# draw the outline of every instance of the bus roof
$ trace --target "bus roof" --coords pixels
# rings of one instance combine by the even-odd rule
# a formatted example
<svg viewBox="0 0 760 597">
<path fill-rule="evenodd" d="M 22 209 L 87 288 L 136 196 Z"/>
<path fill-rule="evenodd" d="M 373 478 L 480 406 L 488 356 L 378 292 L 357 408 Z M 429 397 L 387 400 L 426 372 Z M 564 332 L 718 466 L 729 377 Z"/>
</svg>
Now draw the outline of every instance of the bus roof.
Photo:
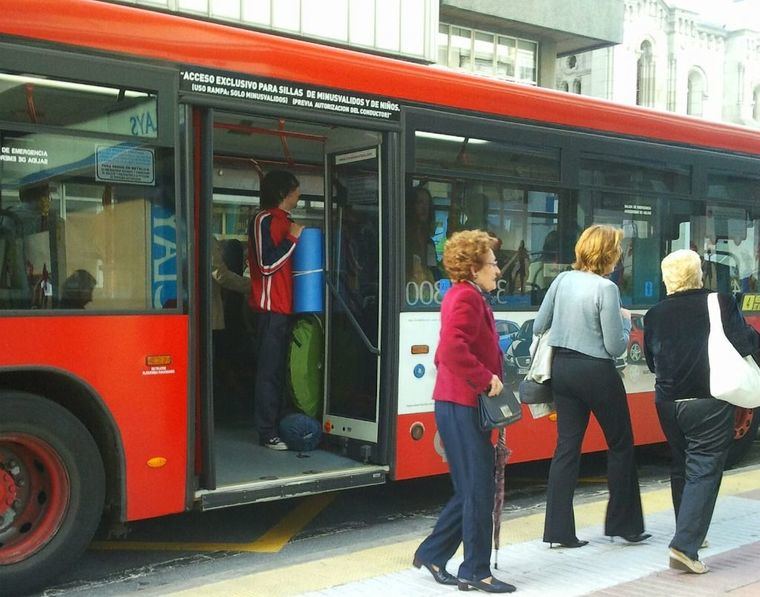
<svg viewBox="0 0 760 597">
<path fill-rule="evenodd" d="M 91 0 L 7 0 L 3 6 L 0 34 L 33 39 L 181 64 L 194 65 L 390 97 L 418 104 L 439 106 L 529 121 L 708 148 L 760 155 L 760 131 L 642 108 L 546 89 L 453 72 L 438 68 L 249 30 L 146 9 Z"/>
</svg>

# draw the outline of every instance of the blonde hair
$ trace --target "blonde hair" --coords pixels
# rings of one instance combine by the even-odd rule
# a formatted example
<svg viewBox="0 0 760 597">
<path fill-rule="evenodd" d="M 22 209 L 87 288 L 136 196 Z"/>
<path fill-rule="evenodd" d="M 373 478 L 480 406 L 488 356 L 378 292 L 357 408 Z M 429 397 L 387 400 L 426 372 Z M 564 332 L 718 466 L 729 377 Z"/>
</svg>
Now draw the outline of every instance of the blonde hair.
<svg viewBox="0 0 760 597">
<path fill-rule="evenodd" d="M 587 271 L 601 275 L 608 274 L 619 260 L 622 254 L 620 243 L 623 237 L 622 230 L 606 225 L 592 225 L 583 231 L 575 246 L 575 253 L 576 259 L 572 267 L 577 270 Z"/>
<path fill-rule="evenodd" d="M 703 284 L 702 279 L 702 266 L 700 256 L 694 251 L 685 249 L 681 249 L 671 253 L 664 258 L 661 263 L 661 268 L 663 280 L 668 295 L 687 290 L 702 288 Z"/>
<path fill-rule="evenodd" d="M 483 260 L 487 252 L 495 246 L 495 240 L 485 232 L 480 230 L 468 230 L 454 233 L 445 243 L 443 255 L 443 265 L 452 281 L 457 282 L 472 279 L 472 269 L 479 270 L 483 265 Z"/>
</svg>

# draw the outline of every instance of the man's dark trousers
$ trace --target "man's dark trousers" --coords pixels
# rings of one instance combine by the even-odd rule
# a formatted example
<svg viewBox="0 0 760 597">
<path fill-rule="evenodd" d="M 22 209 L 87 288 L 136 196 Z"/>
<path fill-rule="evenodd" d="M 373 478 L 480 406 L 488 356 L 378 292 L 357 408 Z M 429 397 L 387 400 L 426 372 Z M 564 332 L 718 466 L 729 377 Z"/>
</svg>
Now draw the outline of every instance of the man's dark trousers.
<svg viewBox="0 0 760 597">
<path fill-rule="evenodd" d="M 733 437 L 735 407 L 723 401 L 710 398 L 672 402 L 656 402 L 658 417 L 671 449 L 672 458 L 671 471 L 671 489 L 676 519 L 676 531 L 670 545 L 693 559 L 698 559 L 698 551 L 704 540 L 708 531 L 722 478 L 725 462 Z"/>
<path fill-rule="evenodd" d="M 254 391 L 254 411 L 256 428 L 259 434 L 259 441 L 262 443 L 278 435 L 277 422 L 282 409 L 287 351 L 290 339 L 290 317 L 284 314 L 271 312 L 260 312 L 257 316 L 256 334 L 257 352 L 257 361 Z"/>
<path fill-rule="evenodd" d="M 459 547 L 460 543 L 464 542 L 464 559 L 458 571 L 458 578 L 470 580 L 481 580 L 490 576 L 490 559 L 493 528 L 494 474 L 494 450 L 490 438 L 491 434 L 480 429 L 478 409 L 444 401 L 435 401 L 435 419 L 449 466 L 455 493 L 441 513 L 433 531 L 418 548 L 416 556 L 420 561 L 443 568 Z"/>
</svg>

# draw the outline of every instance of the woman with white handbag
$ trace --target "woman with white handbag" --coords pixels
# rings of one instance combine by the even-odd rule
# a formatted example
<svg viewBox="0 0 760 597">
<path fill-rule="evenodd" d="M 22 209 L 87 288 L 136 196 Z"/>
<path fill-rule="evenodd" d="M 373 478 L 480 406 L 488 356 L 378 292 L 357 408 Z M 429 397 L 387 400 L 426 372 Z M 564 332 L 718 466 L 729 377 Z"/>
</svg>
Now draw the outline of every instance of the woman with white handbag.
<svg viewBox="0 0 760 597">
<path fill-rule="evenodd" d="M 672 452 L 671 489 L 676 519 L 676 532 L 670 543 L 670 567 L 698 574 L 709 571 L 707 566 L 699 560 L 698 551 L 704 544 L 717 497 L 724 465 L 733 437 L 735 403 L 745 406 L 760 406 L 760 370 L 749 355 L 760 355 L 760 334 L 747 324 L 731 296 L 714 293 L 702 288 L 702 264 L 698 254 L 690 250 L 678 250 L 664 257 L 661 266 L 667 297 L 647 312 L 644 321 L 645 356 L 650 370 L 656 374 L 655 398 L 658 417 Z"/>
</svg>

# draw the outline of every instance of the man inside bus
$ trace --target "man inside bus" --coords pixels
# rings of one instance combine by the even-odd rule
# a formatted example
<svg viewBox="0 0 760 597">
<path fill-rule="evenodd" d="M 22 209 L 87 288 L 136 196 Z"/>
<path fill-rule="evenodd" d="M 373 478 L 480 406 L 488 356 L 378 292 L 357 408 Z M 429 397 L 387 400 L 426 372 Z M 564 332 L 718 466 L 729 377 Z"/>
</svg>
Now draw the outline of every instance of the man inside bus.
<svg viewBox="0 0 760 597">
<path fill-rule="evenodd" d="M 299 181 L 292 173 L 282 170 L 272 170 L 262 179 L 260 193 L 260 210 L 250 222 L 248 230 L 251 282 L 252 287 L 250 305 L 257 314 L 256 336 L 257 350 L 257 363 L 254 387 L 254 412 L 260 445 L 276 450 L 287 450 L 289 446 L 277 436 L 277 423 L 282 409 L 286 361 L 293 301 L 292 256 L 303 227 L 293 221 L 290 212 L 297 206 L 300 195 Z"/>
</svg>

